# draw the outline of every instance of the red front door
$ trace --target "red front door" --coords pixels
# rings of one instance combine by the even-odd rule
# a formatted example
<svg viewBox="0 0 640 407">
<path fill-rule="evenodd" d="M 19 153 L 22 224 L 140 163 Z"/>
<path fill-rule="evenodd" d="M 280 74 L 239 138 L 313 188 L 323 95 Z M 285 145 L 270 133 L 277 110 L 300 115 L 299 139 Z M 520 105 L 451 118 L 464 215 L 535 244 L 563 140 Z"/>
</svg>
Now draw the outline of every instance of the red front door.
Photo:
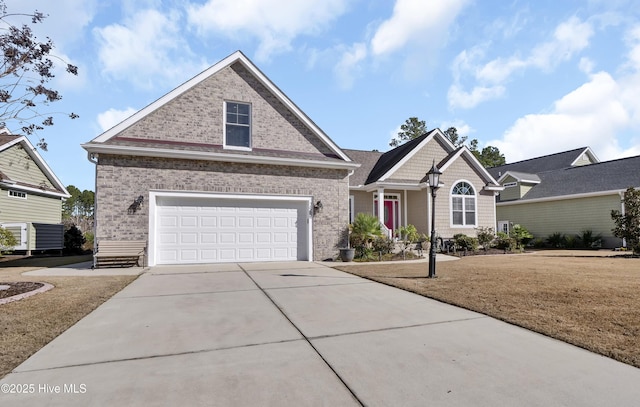
<svg viewBox="0 0 640 407">
<path fill-rule="evenodd" d="M 383 213 L 384 219 L 383 223 L 390 231 L 394 232 L 398 226 L 397 217 L 399 205 L 398 201 L 389 200 L 385 200 L 384 203 Z M 378 212 L 378 200 L 374 200 L 374 207 L 376 216 Z"/>
</svg>

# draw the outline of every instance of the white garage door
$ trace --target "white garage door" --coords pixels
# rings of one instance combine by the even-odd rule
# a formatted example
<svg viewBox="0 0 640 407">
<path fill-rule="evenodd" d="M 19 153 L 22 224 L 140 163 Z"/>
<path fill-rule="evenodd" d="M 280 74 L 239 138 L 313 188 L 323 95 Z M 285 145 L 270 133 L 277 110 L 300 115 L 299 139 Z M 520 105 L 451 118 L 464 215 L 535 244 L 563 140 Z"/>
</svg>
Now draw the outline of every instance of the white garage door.
<svg viewBox="0 0 640 407">
<path fill-rule="evenodd" d="M 158 197 L 156 204 L 156 219 L 155 252 L 156 264 L 271 261 L 285 261 L 308 260 L 307 225 L 308 201 L 286 201 L 266 199 L 249 199 Z"/>
</svg>

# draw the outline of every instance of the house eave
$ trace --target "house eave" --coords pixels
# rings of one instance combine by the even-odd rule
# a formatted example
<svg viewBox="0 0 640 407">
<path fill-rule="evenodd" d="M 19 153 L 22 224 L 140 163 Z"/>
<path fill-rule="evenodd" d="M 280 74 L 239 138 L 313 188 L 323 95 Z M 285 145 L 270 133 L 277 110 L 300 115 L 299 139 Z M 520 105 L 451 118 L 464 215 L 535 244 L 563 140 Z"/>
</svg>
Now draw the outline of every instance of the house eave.
<svg viewBox="0 0 640 407">
<path fill-rule="evenodd" d="M 620 193 L 625 191 L 625 189 L 617 189 L 615 190 L 601 191 L 586 193 L 566 195 L 557 196 L 540 198 L 528 199 L 520 199 L 511 201 L 501 202 L 497 202 L 495 206 L 508 206 L 535 203 L 556 201 L 576 199 L 584 198 L 597 197 L 611 195 L 619 195 Z"/>
<path fill-rule="evenodd" d="M 228 154 L 211 152 L 139 147 L 108 145 L 92 143 L 86 143 L 81 145 L 84 149 L 93 154 L 103 154 L 133 156 L 140 156 L 162 158 L 186 159 L 197 160 L 257 164 L 321 168 L 334 169 L 346 169 L 351 170 L 359 167 L 361 165 L 353 162 L 310 160 L 276 157 L 248 155 Z"/>
<path fill-rule="evenodd" d="M 416 191 L 424 189 L 426 187 L 424 183 L 410 183 L 392 182 L 388 182 L 381 181 L 365 185 L 361 189 L 367 192 L 372 192 L 377 190 L 380 188 L 387 189 L 410 190 Z"/>
<path fill-rule="evenodd" d="M 72 195 L 59 192 L 43 190 L 38 188 L 30 187 L 18 184 L 18 183 L 11 181 L 8 182 L 4 180 L 0 182 L 0 186 L 10 189 L 32 193 L 36 193 L 42 195 L 53 197 L 62 198 L 68 198 Z"/>
</svg>

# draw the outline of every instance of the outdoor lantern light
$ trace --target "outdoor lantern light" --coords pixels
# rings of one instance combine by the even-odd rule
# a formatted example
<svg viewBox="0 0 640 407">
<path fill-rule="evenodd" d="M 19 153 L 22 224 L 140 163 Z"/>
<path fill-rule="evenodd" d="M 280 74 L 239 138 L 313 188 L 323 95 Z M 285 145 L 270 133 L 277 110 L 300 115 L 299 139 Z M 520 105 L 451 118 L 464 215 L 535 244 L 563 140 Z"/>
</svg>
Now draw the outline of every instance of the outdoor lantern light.
<svg viewBox="0 0 640 407">
<path fill-rule="evenodd" d="M 314 206 L 314 214 L 318 213 L 322 211 L 323 205 L 321 201 L 319 199 Z"/>
<path fill-rule="evenodd" d="M 439 178 L 442 173 L 437 167 L 434 160 L 432 166 L 427 175 L 432 197 L 431 229 L 430 246 L 428 278 L 436 278 L 436 247 L 435 224 L 435 204 L 436 192 L 439 187 Z"/>
</svg>

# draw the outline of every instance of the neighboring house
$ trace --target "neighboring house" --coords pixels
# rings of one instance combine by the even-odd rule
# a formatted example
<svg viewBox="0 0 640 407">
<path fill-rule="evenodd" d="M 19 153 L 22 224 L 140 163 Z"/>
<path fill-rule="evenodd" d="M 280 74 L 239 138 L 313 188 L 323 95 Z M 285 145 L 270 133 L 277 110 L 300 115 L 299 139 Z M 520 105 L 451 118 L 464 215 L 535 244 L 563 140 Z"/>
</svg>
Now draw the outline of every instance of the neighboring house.
<svg viewBox="0 0 640 407">
<path fill-rule="evenodd" d="M 33 251 L 62 250 L 64 246 L 63 233 L 63 227 L 61 223 L 62 209 L 62 200 L 70 196 L 64 186 L 51 170 L 34 147 L 25 136 L 12 135 L 5 129 L 1 129 L 0 134 L 0 225 L 12 231 L 18 240 L 15 251 L 24 251 L 29 254 Z"/>
<path fill-rule="evenodd" d="M 444 239 L 449 239 L 460 233 L 476 237 L 476 227 L 496 227 L 495 206 L 495 196 L 502 189 L 467 147 L 456 148 L 438 128 L 385 153 L 356 150 L 345 150 L 352 159 L 361 164 L 350 179 L 350 215 L 352 221 L 357 213 L 370 213 L 383 220 L 388 234 L 394 235 L 397 227 L 413 224 L 420 233 L 430 234 L 431 226 L 431 192 L 426 175 L 434 162 L 442 173 L 436 200 L 435 228 L 438 236 Z"/>
<path fill-rule="evenodd" d="M 241 52 L 236 52 L 183 84 L 83 146 L 96 166 L 95 240 L 98 246 L 102 240 L 147 240 L 149 265 L 188 263 L 298 260 L 320 260 L 333 257 L 346 242 L 346 226 L 349 220 L 349 176 L 358 166 Z"/>
<path fill-rule="evenodd" d="M 577 235 L 586 230 L 590 230 L 595 234 L 602 234 L 604 248 L 618 247 L 622 245 L 622 240 L 613 236 L 614 223 L 611 218 L 611 210 L 624 210 L 621 201 L 625 190 L 629 187 L 640 187 L 640 156 L 604 162 L 600 162 L 590 148 L 584 147 L 578 149 L 522 161 L 488 169 L 505 189 L 500 194 L 496 205 L 498 229 L 507 232 L 513 224 L 520 224 L 525 227 L 537 238 L 546 239 L 550 234 L 559 233 Z"/>
</svg>

